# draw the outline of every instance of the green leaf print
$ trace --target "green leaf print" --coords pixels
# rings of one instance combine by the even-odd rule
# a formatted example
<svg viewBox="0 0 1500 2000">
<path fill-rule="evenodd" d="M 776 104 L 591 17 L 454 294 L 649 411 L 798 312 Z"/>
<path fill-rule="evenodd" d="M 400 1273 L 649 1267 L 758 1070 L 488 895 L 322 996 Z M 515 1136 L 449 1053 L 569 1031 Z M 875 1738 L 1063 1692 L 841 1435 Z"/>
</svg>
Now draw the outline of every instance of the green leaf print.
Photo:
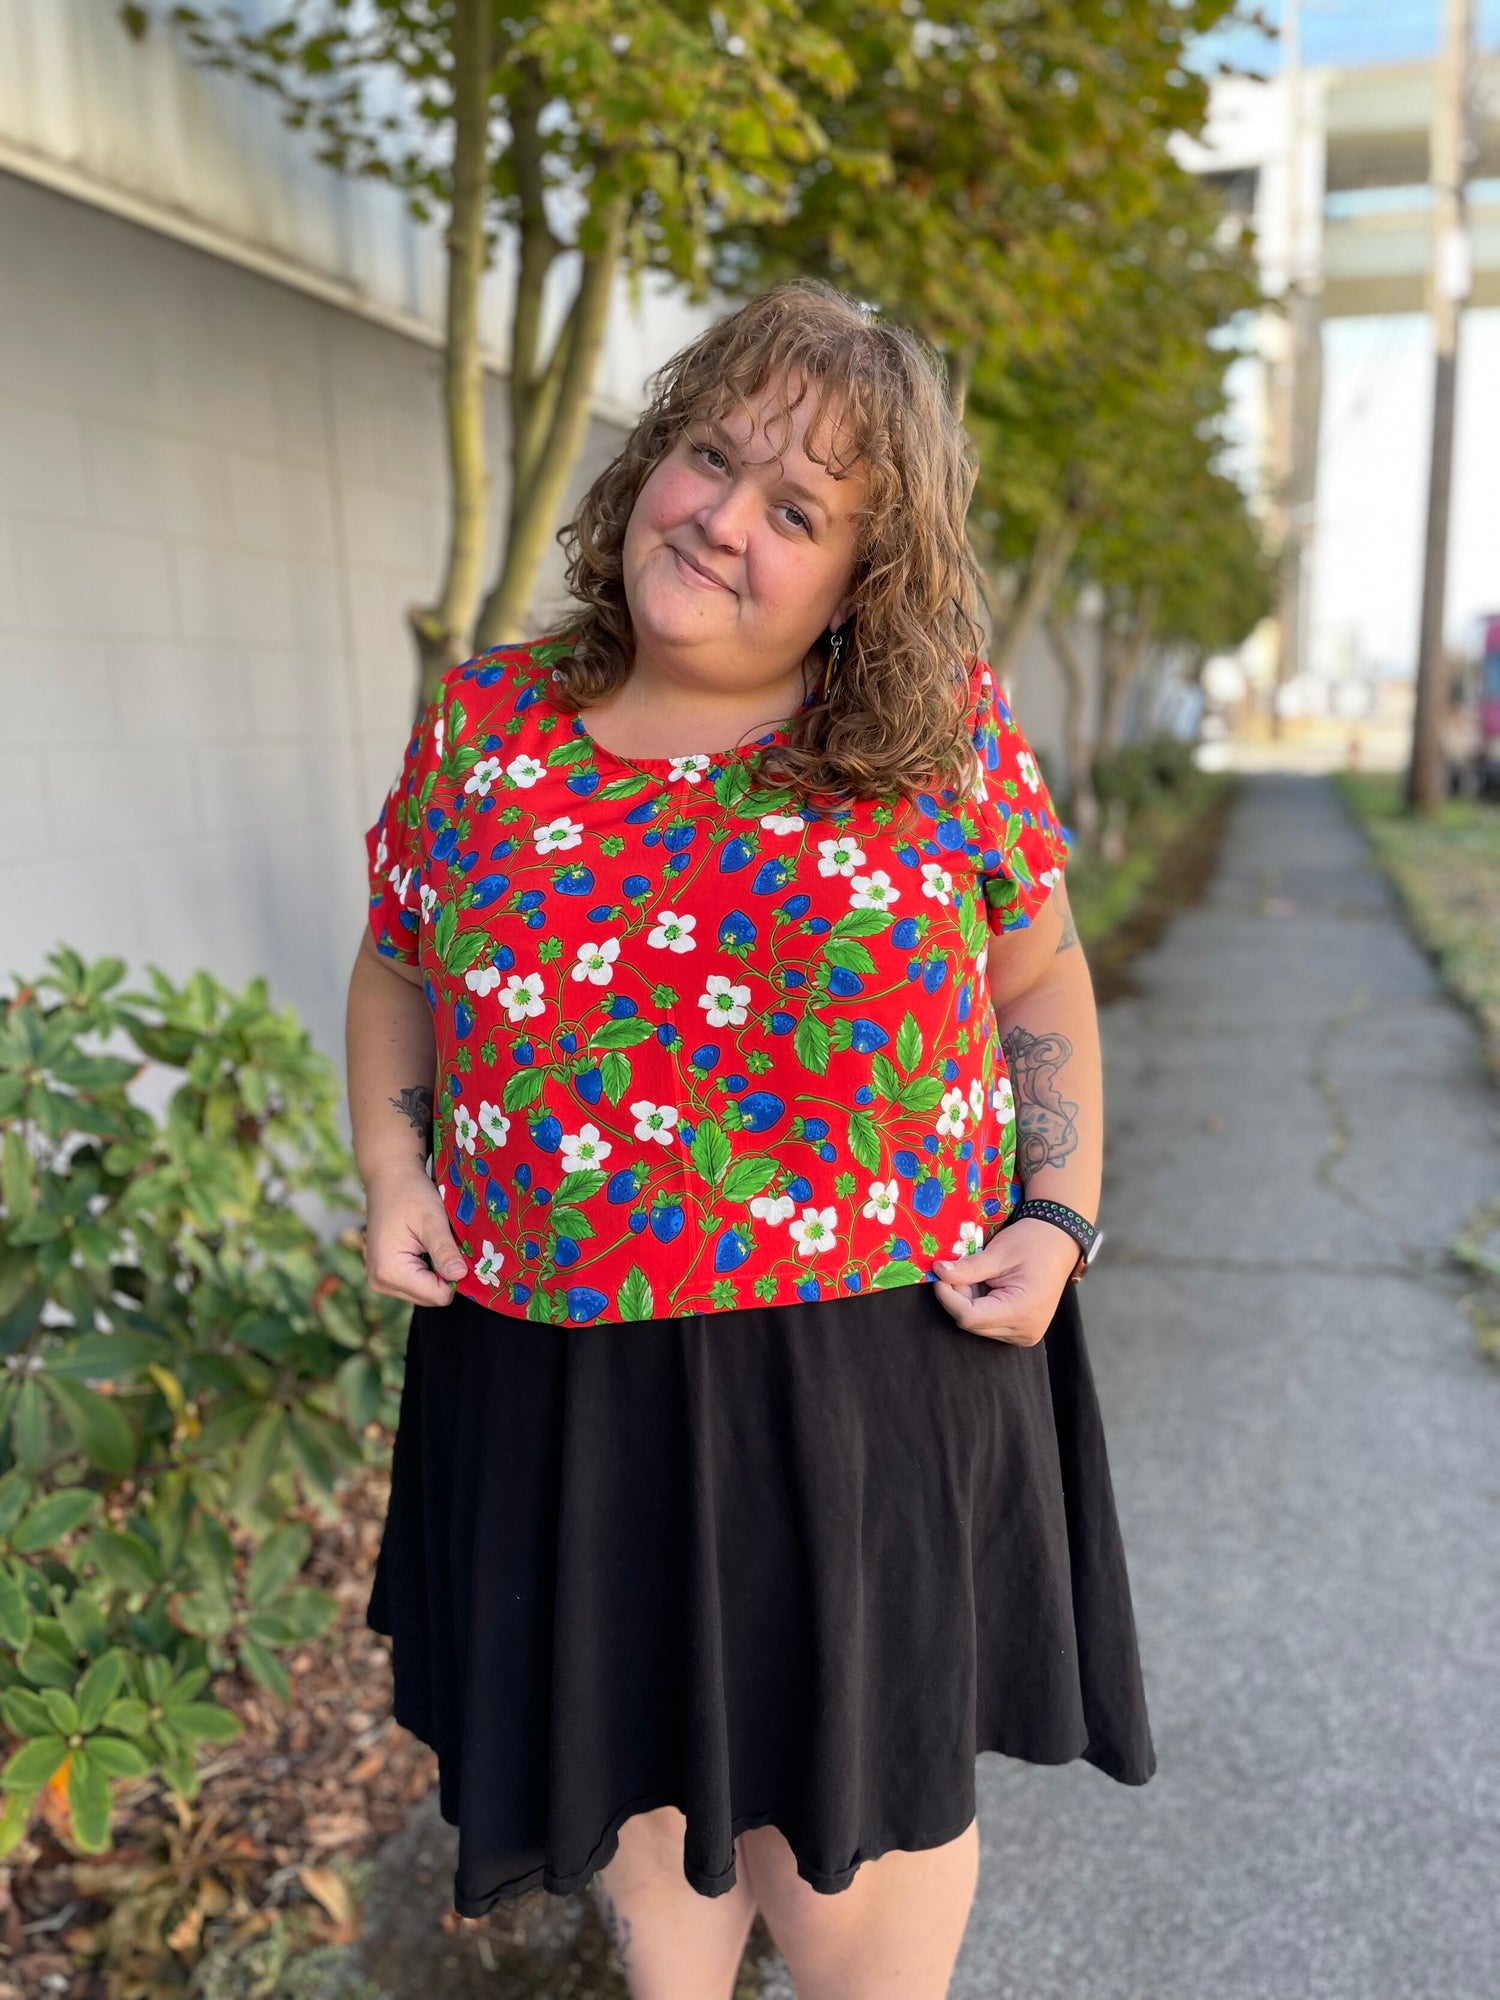
<svg viewBox="0 0 1500 2000">
<path fill-rule="evenodd" d="M 650 1039 L 655 1032 L 652 1024 L 636 1016 L 618 1019 L 612 1018 L 604 1021 L 589 1034 L 589 1046 L 593 1049 L 608 1050 L 632 1047 Z"/>
<path fill-rule="evenodd" d="M 443 904 L 434 928 L 434 949 L 438 959 L 445 964 L 455 936 L 457 921 L 457 907 L 455 902 L 449 901 Z"/>
<path fill-rule="evenodd" d="M 799 1060 L 807 1070 L 819 1075 L 826 1073 L 829 1057 L 829 1035 L 827 1027 L 816 1014 L 809 1010 L 800 1017 L 794 1035 L 794 1050 Z"/>
<path fill-rule="evenodd" d="M 860 941 L 849 939 L 837 939 L 830 936 L 825 948 L 825 957 L 833 965 L 841 969 L 861 975 L 871 975 L 875 970 L 875 961 L 868 948 Z"/>
<path fill-rule="evenodd" d="M 772 789 L 753 787 L 738 800 L 735 810 L 738 816 L 758 816 L 783 811 L 792 803 L 793 794 L 789 788 Z"/>
<path fill-rule="evenodd" d="M 914 1013 L 907 1011 L 896 1036 L 896 1057 L 902 1067 L 909 1071 L 915 1069 L 921 1060 L 923 1051 L 923 1037 Z"/>
<path fill-rule="evenodd" d="M 597 795 L 600 799 L 613 802 L 632 797 L 644 790 L 656 781 L 648 775 L 641 775 L 616 780 L 601 788 Z"/>
<path fill-rule="evenodd" d="M 711 1185 L 715 1185 L 724 1178 L 730 1163 L 731 1153 L 730 1143 L 719 1123 L 711 1118 L 705 1118 L 697 1124 L 690 1150 L 694 1166 Z"/>
<path fill-rule="evenodd" d="M 555 1192 L 554 1201 L 560 1203 L 574 1203 L 591 1198 L 605 1183 L 607 1176 L 603 1169 L 589 1168 L 580 1168 L 565 1174 Z"/>
<path fill-rule="evenodd" d="M 654 1317 L 654 1297 L 651 1285 L 640 1265 L 633 1265 L 621 1286 L 618 1299 L 619 1312 L 622 1318 L 628 1320 L 645 1320 Z"/>
<path fill-rule="evenodd" d="M 552 746 L 546 753 L 545 762 L 550 768 L 584 762 L 591 756 L 592 746 L 586 737 L 571 736 Z"/>
<path fill-rule="evenodd" d="M 552 1305 L 548 1296 L 540 1285 L 534 1285 L 528 1298 L 525 1317 L 530 1321 L 550 1323 L 553 1317 Z"/>
<path fill-rule="evenodd" d="M 878 1134 L 873 1121 L 866 1112 L 855 1110 L 849 1114 L 848 1129 L 850 1150 L 859 1164 L 871 1173 L 879 1167 L 881 1155 Z"/>
<path fill-rule="evenodd" d="M 752 1155 L 733 1161 L 724 1180 L 723 1193 L 725 1200 L 733 1202 L 748 1202 L 768 1186 L 779 1170 L 779 1162 L 773 1157 Z"/>
<path fill-rule="evenodd" d="M 893 1288 L 921 1281 L 923 1274 L 917 1265 L 909 1260 L 899 1260 L 883 1267 L 873 1278 L 874 1288 L 880 1290 Z"/>
<path fill-rule="evenodd" d="M 721 807 L 731 808 L 751 790 L 752 782 L 749 772 L 743 763 L 729 764 L 722 768 L 713 788 L 716 801 Z"/>
<path fill-rule="evenodd" d="M 888 929 L 894 920 L 893 912 L 874 909 L 856 909 L 848 912 L 834 923 L 828 935 L 830 940 L 844 938 L 863 938 L 877 935 Z"/>
<path fill-rule="evenodd" d="M 903 1086 L 901 1076 L 889 1059 L 878 1052 L 872 1059 L 872 1075 L 874 1086 L 882 1096 L 893 1102 L 897 1100 Z"/>
<path fill-rule="evenodd" d="M 570 1205 L 554 1203 L 549 1211 L 550 1226 L 559 1235 L 582 1241 L 594 1237 L 596 1232 L 592 1223 L 582 1210 Z"/>
<path fill-rule="evenodd" d="M 450 950 L 443 959 L 446 969 L 455 976 L 460 976 L 470 970 L 489 946 L 490 940 L 484 930 L 475 930 L 456 937 Z"/>
<path fill-rule="evenodd" d="M 450 747 L 455 746 L 462 738 L 467 725 L 467 713 L 461 700 L 455 696 L 449 703 L 445 733 L 445 746 Z"/>
<path fill-rule="evenodd" d="M 943 1097 L 943 1084 L 940 1079 L 928 1076 L 910 1078 L 897 1093 L 896 1102 L 902 1109 L 920 1114 L 929 1112 L 937 1107 Z"/>
<path fill-rule="evenodd" d="M 509 1111 L 523 1107 L 539 1095 L 543 1089 L 545 1078 L 543 1070 L 536 1067 L 527 1067 L 516 1071 L 507 1079 L 502 1092 L 502 1109 Z"/>
<path fill-rule="evenodd" d="M 613 1104 L 618 1105 L 631 1087 L 632 1069 L 627 1057 L 616 1051 L 610 1051 L 603 1056 L 600 1067 L 603 1092 Z"/>
</svg>

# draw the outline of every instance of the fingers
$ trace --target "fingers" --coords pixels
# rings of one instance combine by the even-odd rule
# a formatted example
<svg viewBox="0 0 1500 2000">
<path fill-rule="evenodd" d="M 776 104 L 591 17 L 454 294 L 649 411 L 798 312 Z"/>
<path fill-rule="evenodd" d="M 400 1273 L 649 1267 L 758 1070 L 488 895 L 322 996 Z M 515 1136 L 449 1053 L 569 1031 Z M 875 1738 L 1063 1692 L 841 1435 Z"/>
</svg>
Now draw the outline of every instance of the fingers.
<svg viewBox="0 0 1500 2000">
<path fill-rule="evenodd" d="M 426 1306 L 444 1306 L 453 1298 L 455 1282 L 466 1274 L 467 1266 L 453 1238 L 441 1202 L 434 1191 L 392 1213 L 372 1214 L 367 1237 L 366 1269 L 373 1289 Z M 423 1255 L 432 1259 L 430 1270 Z"/>
<path fill-rule="evenodd" d="M 1000 1294 L 983 1292 L 975 1299 L 968 1290 L 938 1279 L 933 1286 L 934 1292 L 947 1311 L 964 1330 L 1024 1346 L 1036 1346 L 1045 1334 L 1047 1321 L 1033 1327 L 1034 1313 L 1025 1310 L 1018 1318 L 1018 1301 Z"/>
<path fill-rule="evenodd" d="M 999 1276 L 1014 1265 L 1015 1259 L 1013 1243 L 1002 1244 L 1002 1232 L 997 1231 L 993 1237 L 979 1248 L 961 1256 L 933 1259 L 932 1267 L 939 1277 L 958 1285 L 969 1285 L 986 1281 Z"/>
</svg>

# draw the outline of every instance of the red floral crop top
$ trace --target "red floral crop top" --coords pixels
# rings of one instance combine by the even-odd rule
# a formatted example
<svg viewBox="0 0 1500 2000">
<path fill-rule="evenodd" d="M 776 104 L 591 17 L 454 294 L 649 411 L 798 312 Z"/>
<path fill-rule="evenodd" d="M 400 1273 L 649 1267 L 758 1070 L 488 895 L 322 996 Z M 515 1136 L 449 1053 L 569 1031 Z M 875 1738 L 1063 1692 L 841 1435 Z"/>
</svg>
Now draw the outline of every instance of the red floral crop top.
<svg viewBox="0 0 1500 2000">
<path fill-rule="evenodd" d="M 984 660 L 972 664 L 973 730 L 983 781 L 966 801 L 952 791 L 815 810 L 760 775 L 759 752 L 779 731 L 721 755 L 624 759 L 604 749 L 548 690 L 566 643 L 506 646 L 452 670 L 424 714 L 367 841 L 371 927 L 380 953 L 420 967 L 436 1031 L 433 1172 L 468 1269 L 457 1290 L 500 1312 L 551 1322 L 621 1322 L 836 1297 L 931 1280 L 930 1260 L 982 1243 L 1020 1198 L 1013 1096 L 984 976 L 990 935 L 1027 925 L 1063 873 L 1067 842 L 1035 760 Z"/>
</svg>

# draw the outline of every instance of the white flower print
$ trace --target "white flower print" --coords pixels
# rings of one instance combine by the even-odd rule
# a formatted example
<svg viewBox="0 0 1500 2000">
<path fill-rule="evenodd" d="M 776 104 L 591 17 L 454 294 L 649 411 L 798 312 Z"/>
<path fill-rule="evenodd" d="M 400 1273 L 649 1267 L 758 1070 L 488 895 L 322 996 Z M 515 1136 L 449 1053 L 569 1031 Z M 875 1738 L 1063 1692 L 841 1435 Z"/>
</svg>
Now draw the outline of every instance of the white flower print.
<svg viewBox="0 0 1500 2000">
<path fill-rule="evenodd" d="M 874 1181 L 869 1184 L 870 1199 L 864 1204 L 861 1213 L 886 1225 L 890 1224 L 895 1217 L 899 1188 L 897 1181 L 893 1179 L 887 1182 Z"/>
<path fill-rule="evenodd" d="M 581 844 L 583 830 L 581 825 L 565 815 L 536 828 L 534 836 L 539 853 L 545 855 L 573 848 Z"/>
<path fill-rule="evenodd" d="M 541 973 L 532 973 L 522 977 L 513 973 L 507 976 L 506 989 L 499 996 L 501 1002 L 508 1010 L 511 1024 L 518 1024 L 529 1018 L 533 1018 L 546 1011 L 542 992 L 543 982 Z"/>
<path fill-rule="evenodd" d="M 611 1143 L 602 1139 L 597 1126 L 586 1122 L 577 1134 L 564 1134 L 561 1141 L 561 1158 L 564 1172 L 569 1173 L 599 1166 L 613 1149 Z"/>
<path fill-rule="evenodd" d="M 948 904 L 953 891 L 953 881 L 950 872 L 939 864 L 929 862 L 922 865 L 923 894 L 934 899 L 944 906 Z"/>
<path fill-rule="evenodd" d="M 664 910 L 659 912 L 655 926 L 648 934 L 647 943 L 652 947 L 668 949 L 679 954 L 695 949 L 695 941 L 692 934 L 698 919 L 693 915 Z"/>
<path fill-rule="evenodd" d="M 486 1285 L 495 1286 L 499 1281 L 499 1271 L 503 1261 L 504 1253 L 496 1248 L 491 1241 L 485 1240 L 483 1244 L 483 1253 L 474 1266 L 474 1275 Z"/>
<path fill-rule="evenodd" d="M 571 970 L 571 978 L 576 981 L 588 981 L 598 986 L 606 985 L 611 981 L 614 961 L 619 957 L 620 945 L 618 939 L 607 939 L 600 942 L 588 941 L 578 947 L 575 963 Z"/>
<path fill-rule="evenodd" d="M 466 1106 L 459 1104 L 455 1110 L 453 1120 L 453 1138 L 458 1147 L 470 1153 L 474 1152 L 479 1129 L 478 1125 Z"/>
<path fill-rule="evenodd" d="M 445 725 L 443 716 L 439 714 L 435 720 L 433 734 L 434 746 L 440 756 L 443 750 Z"/>
<path fill-rule="evenodd" d="M 463 788 L 466 794 L 476 793 L 483 797 L 487 797 L 492 786 L 499 777 L 501 769 L 500 759 L 495 756 L 483 757 L 477 762 Z"/>
<path fill-rule="evenodd" d="M 984 1244 L 983 1230 L 979 1224 L 971 1220 L 966 1220 L 960 1224 L 959 1238 L 952 1245 L 953 1254 L 962 1256 L 972 1254 L 982 1248 Z"/>
<path fill-rule="evenodd" d="M 819 873 L 826 877 L 837 875 L 847 878 L 853 876 L 856 869 L 863 865 L 866 858 L 864 853 L 849 837 L 826 839 L 819 842 Z"/>
<path fill-rule="evenodd" d="M 668 782 L 684 781 L 695 786 L 701 783 L 702 774 L 710 768 L 710 759 L 705 755 L 694 754 L 670 759 Z"/>
<path fill-rule="evenodd" d="M 473 967 L 464 976 L 464 983 L 468 989 L 481 996 L 486 996 L 501 983 L 502 973 L 498 967 L 492 965 L 484 967 Z"/>
<path fill-rule="evenodd" d="M 1005 1075 L 992 1087 L 990 1103 L 999 1123 L 1003 1125 L 1011 1122 L 1014 1116 L 1014 1097 L 1012 1080 L 1009 1075 Z"/>
<path fill-rule="evenodd" d="M 545 766 L 537 759 L 525 753 L 516 756 L 506 767 L 506 774 L 518 788 L 529 789 L 545 775 Z"/>
<path fill-rule="evenodd" d="M 854 878 L 850 902 L 851 908 L 885 909 L 899 899 L 900 891 L 893 886 L 888 871 L 877 870 L 868 876 L 858 876 Z"/>
<path fill-rule="evenodd" d="M 486 1140 L 491 1146 L 498 1147 L 505 1143 L 511 1122 L 500 1107 L 484 1100 L 479 1107 L 478 1125 Z"/>
<path fill-rule="evenodd" d="M 1039 771 L 1034 758 L 1030 751 L 1024 750 L 1018 753 L 1017 763 L 1020 774 L 1029 789 L 1035 792 L 1040 788 L 1041 780 Z"/>
<path fill-rule="evenodd" d="M 1046 885 L 1050 889 L 1063 879 L 1064 871 L 1062 867 L 1055 865 L 1039 872 L 1038 881 Z"/>
<path fill-rule="evenodd" d="M 950 1135 L 961 1138 L 968 1112 L 968 1106 L 963 1092 L 955 1086 L 943 1094 L 940 1116 L 937 1122 L 937 1132 Z"/>
<path fill-rule="evenodd" d="M 675 1135 L 674 1130 L 679 1114 L 676 1107 L 656 1104 L 649 1100 L 638 1100 L 630 1105 L 629 1109 L 637 1121 L 634 1129 L 635 1137 L 641 1140 L 654 1140 L 665 1146 L 670 1145 Z"/>
<path fill-rule="evenodd" d="M 408 907 L 408 896 L 413 876 L 415 872 L 414 868 L 409 868 L 403 873 L 398 863 L 391 869 L 387 879 L 396 894 L 397 899 L 404 907 Z"/>
<path fill-rule="evenodd" d="M 799 1256 L 810 1258 L 834 1246 L 834 1232 L 837 1226 L 837 1209 L 831 1205 L 821 1210 L 811 1206 L 804 1207 L 801 1217 L 790 1224 L 790 1234 L 797 1246 Z"/>
<path fill-rule="evenodd" d="M 802 816 L 774 812 L 761 816 L 759 824 L 773 834 L 783 836 L 799 833 L 804 829 L 806 823 Z"/>
<path fill-rule="evenodd" d="M 377 873 L 385 869 L 389 856 L 389 851 L 386 833 L 382 831 L 379 836 L 374 861 L 374 868 Z"/>
<path fill-rule="evenodd" d="M 773 1226 L 778 1226 L 795 1212 L 796 1202 L 787 1195 L 775 1196 L 762 1195 L 753 1198 L 749 1205 L 752 1214 Z"/>
<path fill-rule="evenodd" d="M 749 985 L 735 985 L 727 975 L 715 974 L 708 977 L 706 991 L 699 997 L 698 1004 L 706 1010 L 709 1026 L 717 1027 L 742 1025 L 748 1017 L 747 1010 L 752 993 Z"/>
<path fill-rule="evenodd" d="M 985 1101 L 982 1079 L 976 1076 L 970 1082 L 968 1095 L 969 1115 L 977 1123 L 982 1116 Z"/>
<path fill-rule="evenodd" d="M 429 885 L 423 884 L 419 892 L 422 920 L 429 923 L 432 921 L 433 913 L 438 901 L 436 891 Z"/>
</svg>

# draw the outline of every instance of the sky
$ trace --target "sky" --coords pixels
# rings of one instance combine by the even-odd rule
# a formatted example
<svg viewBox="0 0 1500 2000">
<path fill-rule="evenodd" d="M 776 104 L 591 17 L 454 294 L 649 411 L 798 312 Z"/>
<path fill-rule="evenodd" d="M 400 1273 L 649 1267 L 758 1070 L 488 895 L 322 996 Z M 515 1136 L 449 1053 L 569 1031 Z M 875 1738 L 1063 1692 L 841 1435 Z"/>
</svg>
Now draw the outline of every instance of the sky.
<svg viewBox="0 0 1500 2000">
<path fill-rule="evenodd" d="M 1442 38 L 1443 0 L 1304 0 L 1300 11 L 1303 65 L 1358 64 L 1411 59 L 1434 55 Z M 1258 74 L 1276 74 L 1280 67 L 1280 44 L 1251 27 L 1240 27 L 1218 32 L 1200 45 L 1199 61 L 1223 60 Z M 1476 41 L 1479 48 L 1500 49 L 1500 0 L 1475 0 Z M 1283 0 L 1264 0 L 1259 10 L 1269 21 L 1279 24 L 1284 14 Z"/>
</svg>

